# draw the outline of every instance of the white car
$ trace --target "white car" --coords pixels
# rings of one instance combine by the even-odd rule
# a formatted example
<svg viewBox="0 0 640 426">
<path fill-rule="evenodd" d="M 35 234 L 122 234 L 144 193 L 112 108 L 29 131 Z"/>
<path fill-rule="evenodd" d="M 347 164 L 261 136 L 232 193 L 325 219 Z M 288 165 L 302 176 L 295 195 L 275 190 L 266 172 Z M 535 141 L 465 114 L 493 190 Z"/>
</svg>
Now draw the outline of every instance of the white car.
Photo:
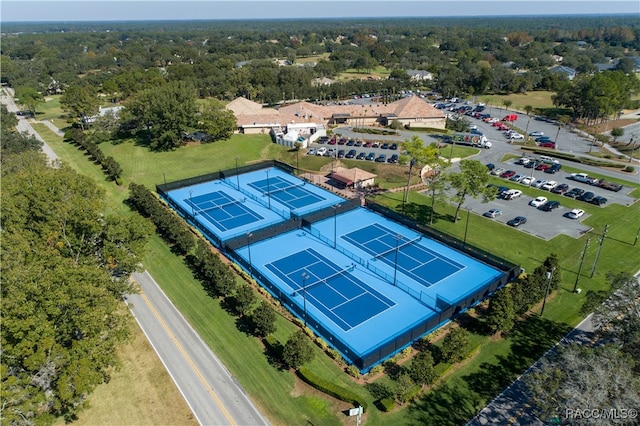
<svg viewBox="0 0 640 426">
<path fill-rule="evenodd" d="M 524 136 L 521 134 L 516 132 L 512 132 L 509 136 L 510 139 L 514 139 L 519 140 L 524 139 Z"/>
<path fill-rule="evenodd" d="M 548 181 L 541 185 L 540 188 L 541 189 L 545 190 L 550 191 L 558 185 L 559 184 L 555 181 Z"/>
<path fill-rule="evenodd" d="M 528 177 L 524 177 L 520 182 L 522 184 L 528 186 L 532 185 L 533 182 L 534 184 L 534 178 L 531 176 L 526 176 Z"/>
<path fill-rule="evenodd" d="M 494 123 L 500 121 L 500 119 L 495 117 L 493 117 L 488 120 L 487 119 L 487 123 Z"/>
<path fill-rule="evenodd" d="M 540 196 L 530 201 L 529 205 L 536 207 L 538 207 L 546 203 L 547 202 L 547 198 L 543 196 Z"/>
<path fill-rule="evenodd" d="M 530 185 L 533 187 L 538 188 L 540 187 L 547 182 L 546 180 L 542 179 L 537 179 Z"/>
<path fill-rule="evenodd" d="M 327 148 L 323 147 L 319 147 L 321 148 L 318 148 L 315 154 L 315 155 L 320 156 L 322 156 L 326 154 L 327 150 Z"/>
<path fill-rule="evenodd" d="M 507 170 L 503 168 L 496 168 L 490 172 L 490 174 L 498 176 L 505 172 Z"/>
<path fill-rule="evenodd" d="M 540 131 L 534 131 L 529 133 L 529 136 L 534 137 L 539 137 L 544 136 L 544 132 Z"/>
<path fill-rule="evenodd" d="M 317 152 L 316 148 L 311 148 L 307 153 L 307 155 L 316 155 L 316 150 Z"/>
<path fill-rule="evenodd" d="M 502 198 L 506 200 L 511 200 L 519 197 L 522 195 L 522 191 L 514 189 L 509 190 L 502 193 Z"/>
<path fill-rule="evenodd" d="M 580 209 L 574 209 L 567 213 L 567 217 L 571 219 L 577 219 L 583 216 L 585 212 L 584 210 Z"/>
</svg>

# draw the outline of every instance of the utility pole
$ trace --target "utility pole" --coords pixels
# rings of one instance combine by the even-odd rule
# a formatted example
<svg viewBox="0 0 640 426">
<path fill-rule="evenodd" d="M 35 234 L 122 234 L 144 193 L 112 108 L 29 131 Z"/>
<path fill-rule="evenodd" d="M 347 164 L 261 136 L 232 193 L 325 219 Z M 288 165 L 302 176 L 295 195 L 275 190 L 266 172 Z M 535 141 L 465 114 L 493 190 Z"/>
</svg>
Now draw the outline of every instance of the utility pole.
<svg viewBox="0 0 640 426">
<path fill-rule="evenodd" d="M 573 294 L 578 292 L 578 284 L 585 257 L 588 247 L 589 247 L 590 239 L 587 239 L 586 242 L 581 258 L 577 275 L 573 290 Z"/>
<path fill-rule="evenodd" d="M 590 277 L 592 278 L 595 272 L 597 264 L 602 247 L 604 240 L 606 237 L 607 232 L 608 228 L 609 225 L 607 224 L 604 229 L 603 234 L 600 239 L 600 242 L 594 263 L 592 267 L 591 273 Z"/>
</svg>

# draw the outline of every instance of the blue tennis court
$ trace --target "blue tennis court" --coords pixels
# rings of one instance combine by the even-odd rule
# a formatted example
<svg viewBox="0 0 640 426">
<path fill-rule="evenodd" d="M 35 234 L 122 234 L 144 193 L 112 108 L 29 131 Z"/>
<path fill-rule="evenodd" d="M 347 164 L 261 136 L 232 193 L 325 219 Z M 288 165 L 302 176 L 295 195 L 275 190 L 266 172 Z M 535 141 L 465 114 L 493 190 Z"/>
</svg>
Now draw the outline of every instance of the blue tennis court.
<svg viewBox="0 0 640 426">
<path fill-rule="evenodd" d="M 268 196 L 276 200 L 281 204 L 293 210 L 323 201 L 325 198 L 305 188 L 306 184 L 304 181 L 300 182 L 292 182 L 279 176 L 275 176 L 270 179 L 268 178 L 252 182 L 247 185 L 259 192 L 264 196 Z"/>
<path fill-rule="evenodd" d="M 246 199 L 235 199 L 223 191 L 215 191 L 182 200 L 193 209 L 194 217 L 203 216 L 221 230 L 225 231 L 243 226 L 249 223 L 259 221 L 263 219 L 259 214 L 251 210 L 244 205 Z"/>
<path fill-rule="evenodd" d="M 347 331 L 395 305 L 395 303 L 351 274 L 356 265 L 352 265 L 347 268 L 341 268 L 311 248 L 309 248 L 264 265 L 271 271 L 294 290 L 292 296 L 299 295 L 306 299 L 305 303 L 311 303 L 344 330 Z"/>
<path fill-rule="evenodd" d="M 410 239 L 379 224 L 375 223 L 341 236 L 346 241 L 373 256 L 373 261 L 381 261 L 426 287 L 430 286 L 456 273 L 465 267 L 465 266 L 420 244 L 421 236 L 414 239 Z"/>
</svg>

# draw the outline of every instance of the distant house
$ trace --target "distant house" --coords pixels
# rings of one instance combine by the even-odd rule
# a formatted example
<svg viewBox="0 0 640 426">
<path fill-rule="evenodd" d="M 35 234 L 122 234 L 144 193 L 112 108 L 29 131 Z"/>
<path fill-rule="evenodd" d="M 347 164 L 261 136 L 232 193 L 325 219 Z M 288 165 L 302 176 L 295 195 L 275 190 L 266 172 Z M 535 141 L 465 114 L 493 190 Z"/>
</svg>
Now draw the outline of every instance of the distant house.
<svg viewBox="0 0 640 426">
<path fill-rule="evenodd" d="M 116 106 L 112 107 L 108 107 L 104 108 L 100 107 L 97 115 L 91 116 L 84 116 L 81 121 L 85 124 L 90 124 L 95 122 L 98 118 L 106 115 L 111 114 L 117 119 L 120 111 L 125 107 L 123 106 Z"/>
<path fill-rule="evenodd" d="M 427 71 L 423 70 L 407 70 L 406 72 L 409 76 L 412 81 L 428 81 L 433 80 L 433 74 Z"/>
<path fill-rule="evenodd" d="M 569 80 L 573 80 L 575 78 L 576 74 L 576 70 L 572 68 L 565 66 L 561 65 L 557 65 L 555 66 L 550 68 L 549 71 L 553 73 L 560 73 L 566 75 Z"/>
</svg>

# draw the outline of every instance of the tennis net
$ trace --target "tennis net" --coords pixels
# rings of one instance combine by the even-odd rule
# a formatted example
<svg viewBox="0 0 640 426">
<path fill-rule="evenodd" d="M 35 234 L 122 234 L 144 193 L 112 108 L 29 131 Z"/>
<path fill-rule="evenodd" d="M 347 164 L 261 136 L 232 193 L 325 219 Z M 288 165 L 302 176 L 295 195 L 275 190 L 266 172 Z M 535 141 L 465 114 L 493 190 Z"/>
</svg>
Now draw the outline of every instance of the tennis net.
<svg viewBox="0 0 640 426">
<path fill-rule="evenodd" d="M 244 203 L 246 201 L 246 197 L 238 200 L 235 199 L 231 201 L 221 204 L 216 205 L 205 209 L 195 209 L 194 207 L 194 216 L 201 215 L 210 211 L 222 209 L 228 206 L 233 205 Z"/>
<path fill-rule="evenodd" d="M 310 284 L 304 286 L 296 290 L 293 294 L 297 293 L 300 294 L 300 292 L 307 292 L 311 288 L 321 284 L 328 284 L 328 281 L 337 277 L 353 271 L 356 265 L 352 263 L 352 265 L 320 279 Z"/>
<path fill-rule="evenodd" d="M 288 191 L 294 188 L 301 187 L 305 185 L 305 182 L 303 182 L 280 188 L 276 188 L 270 191 L 267 191 L 263 194 L 266 196 L 270 196 L 276 193 Z"/>
<path fill-rule="evenodd" d="M 421 240 L 423 236 L 420 236 L 412 240 L 409 240 L 400 244 L 399 243 L 397 247 L 394 247 L 385 251 L 374 256 L 374 260 L 384 256 L 397 250 L 399 251 L 400 249 L 404 247 L 415 243 Z"/>
</svg>

